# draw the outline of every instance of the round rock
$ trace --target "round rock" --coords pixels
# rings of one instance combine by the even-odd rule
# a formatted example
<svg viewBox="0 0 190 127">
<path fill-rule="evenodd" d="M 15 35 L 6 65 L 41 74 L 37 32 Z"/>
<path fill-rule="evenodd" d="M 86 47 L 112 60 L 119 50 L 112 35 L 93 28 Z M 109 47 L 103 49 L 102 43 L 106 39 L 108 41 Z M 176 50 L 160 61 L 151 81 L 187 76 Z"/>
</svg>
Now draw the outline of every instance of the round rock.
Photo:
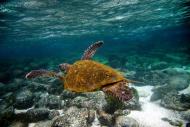
<svg viewBox="0 0 190 127">
<path fill-rule="evenodd" d="M 94 115 L 90 115 L 88 110 L 85 108 L 80 108 L 80 109 L 76 107 L 70 107 L 69 109 L 65 111 L 64 115 L 59 117 L 53 121 L 53 123 L 51 127 L 87 127 L 92 123 L 89 123 L 89 119 L 91 121 L 93 121 L 92 118 L 89 117 Z"/>
<path fill-rule="evenodd" d="M 139 126 L 138 122 L 134 119 L 126 116 L 118 116 L 115 121 L 115 126 L 113 127 L 139 127 Z"/>
<path fill-rule="evenodd" d="M 27 90 L 23 90 L 25 91 L 22 91 L 18 93 L 17 94 L 15 100 L 15 102 L 14 107 L 18 109 L 26 109 L 32 107 L 33 103 L 34 103 L 33 99 L 33 95 L 31 91 Z"/>
</svg>

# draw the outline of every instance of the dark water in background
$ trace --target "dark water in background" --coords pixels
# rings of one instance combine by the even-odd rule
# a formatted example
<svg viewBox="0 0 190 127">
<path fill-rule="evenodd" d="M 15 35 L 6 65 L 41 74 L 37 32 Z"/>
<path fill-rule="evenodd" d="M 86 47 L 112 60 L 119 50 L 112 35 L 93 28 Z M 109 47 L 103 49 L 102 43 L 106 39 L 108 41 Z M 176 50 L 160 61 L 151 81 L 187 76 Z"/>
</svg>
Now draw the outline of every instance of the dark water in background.
<svg viewBox="0 0 190 127">
<path fill-rule="evenodd" d="M 35 59 L 35 63 L 44 59 L 49 58 L 53 61 L 58 58 L 56 64 L 63 62 L 72 62 L 79 59 L 84 49 L 97 40 L 103 40 L 105 43 L 102 49 L 98 51 L 97 56 L 105 56 L 103 57 L 126 55 L 126 57 L 135 54 L 141 57 L 141 56 L 151 54 L 151 57 L 159 57 L 155 55 L 157 51 L 162 53 L 161 58 L 166 52 L 183 53 L 189 56 L 190 45 L 189 38 L 190 34 L 189 27 L 189 4 L 188 0 L 184 1 L 172 0 L 162 0 L 158 1 L 154 0 L 146 0 L 142 1 L 134 0 L 93 0 L 95 1 L 88 0 L 84 1 L 80 0 L 50 0 L 43 0 L 39 1 L 35 0 L 31 0 L 27 1 L 23 0 L 11 0 L 7 1 L 1 2 L 0 11 L 0 54 L 1 72 L 0 81 L 6 82 L 15 77 L 10 76 L 15 67 L 11 65 L 20 65 L 19 69 L 26 67 L 29 63 Z M 44 64 L 40 67 L 46 67 Z M 184 64 L 188 64 L 187 60 Z"/>
</svg>

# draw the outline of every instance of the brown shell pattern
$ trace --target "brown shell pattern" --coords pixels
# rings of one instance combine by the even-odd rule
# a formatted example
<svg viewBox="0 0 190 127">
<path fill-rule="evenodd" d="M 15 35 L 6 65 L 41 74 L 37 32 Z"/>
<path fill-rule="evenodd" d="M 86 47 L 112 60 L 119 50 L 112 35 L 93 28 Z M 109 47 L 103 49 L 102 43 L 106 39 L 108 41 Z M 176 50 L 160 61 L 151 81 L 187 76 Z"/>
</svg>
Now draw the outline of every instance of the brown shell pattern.
<svg viewBox="0 0 190 127">
<path fill-rule="evenodd" d="M 120 81 L 125 80 L 125 78 L 117 71 L 107 66 L 91 60 L 82 60 L 75 62 L 71 67 L 65 76 L 64 85 L 65 89 L 66 89 L 77 92 L 87 92 L 94 91 L 98 89 L 100 89 L 104 86 L 110 84 Z"/>
</svg>

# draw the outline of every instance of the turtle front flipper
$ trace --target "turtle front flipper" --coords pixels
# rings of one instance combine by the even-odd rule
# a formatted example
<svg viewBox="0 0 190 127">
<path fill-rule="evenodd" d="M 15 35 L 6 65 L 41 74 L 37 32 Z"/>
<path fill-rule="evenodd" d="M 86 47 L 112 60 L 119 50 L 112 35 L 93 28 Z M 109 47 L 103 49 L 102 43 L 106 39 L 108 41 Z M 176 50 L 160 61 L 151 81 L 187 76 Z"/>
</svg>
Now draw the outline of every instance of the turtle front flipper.
<svg viewBox="0 0 190 127">
<path fill-rule="evenodd" d="M 81 60 L 88 60 L 92 58 L 96 51 L 103 43 L 103 41 L 100 41 L 96 42 L 88 47 L 85 51 L 82 57 L 81 56 Z"/>
<path fill-rule="evenodd" d="M 55 72 L 50 71 L 42 69 L 40 70 L 33 70 L 30 72 L 26 74 L 25 78 L 29 79 L 38 77 L 42 76 L 47 77 L 58 77 L 57 73 Z"/>
<path fill-rule="evenodd" d="M 120 100 L 121 101 L 128 101 L 133 98 L 132 91 L 129 87 L 126 86 L 126 83 L 128 82 L 124 81 L 120 81 L 122 82 L 118 82 L 114 84 L 113 84 L 103 87 L 103 89 L 102 89 L 105 93 L 114 97 Z"/>
</svg>

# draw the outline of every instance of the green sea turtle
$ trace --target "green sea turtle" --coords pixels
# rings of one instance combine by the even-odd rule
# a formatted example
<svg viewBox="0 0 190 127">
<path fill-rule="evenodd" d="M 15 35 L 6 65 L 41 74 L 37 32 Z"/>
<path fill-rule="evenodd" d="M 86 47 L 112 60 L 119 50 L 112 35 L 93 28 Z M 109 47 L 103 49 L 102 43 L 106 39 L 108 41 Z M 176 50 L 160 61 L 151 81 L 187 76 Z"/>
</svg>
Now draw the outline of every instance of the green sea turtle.
<svg viewBox="0 0 190 127">
<path fill-rule="evenodd" d="M 108 66 L 102 64 L 98 62 L 91 60 L 92 56 L 94 55 L 96 51 L 103 43 L 102 41 L 98 41 L 87 48 L 80 60 L 77 61 L 73 64 L 64 63 L 59 65 L 60 70 L 65 71 L 65 75 L 61 75 L 55 72 L 42 69 L 40 70 L 33 70 L 26 75 L 27 80 L 28 79 L 33 78 L 41 76 L 52 77 L 56 77 L 63 81 L 65 90 L 66 89 L 75 92 L 90 92 L 98 90 L 101 90 L 107 94 L 117 98 L 118 99 L 122 101 L 128 101 L 133 97 L 131 89 L 128 87 L 128 83 L 132 81 L 127 79 L 121 74 L 121 73 L 114 69 Z"/>
</svg>

